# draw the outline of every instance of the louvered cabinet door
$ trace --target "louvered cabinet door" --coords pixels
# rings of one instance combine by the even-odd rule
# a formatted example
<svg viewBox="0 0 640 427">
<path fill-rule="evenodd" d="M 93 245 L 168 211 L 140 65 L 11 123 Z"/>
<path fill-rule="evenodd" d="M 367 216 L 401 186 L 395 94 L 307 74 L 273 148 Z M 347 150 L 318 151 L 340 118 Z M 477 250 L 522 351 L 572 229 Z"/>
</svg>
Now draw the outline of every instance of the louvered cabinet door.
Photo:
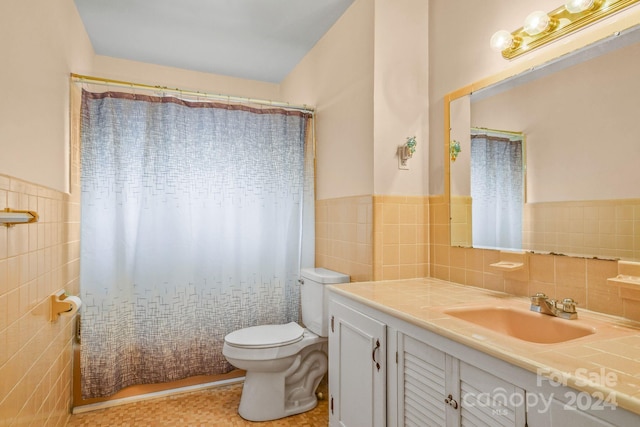
<svg viewBox="0 0 640 427">
<path fill-rule="evenodd" d="M 329 300 L 329 316 L 330 320 L 329 331 L 329 419 L 331 427 L 384 427 L 386 418 L 386 324 L 342 304 Z"/>
<path fill-rule="evenodd" d="M 400 332 L 398 338 L 398 406 L 398 426 L 415 427 L 441 427 L 446 426 L 447 408 L 445 401 L 446 393 L 447 361 L 448 357 L 445 353 Z"/>
<path fill-rule="evenodd" d="M 524 390 L 472 365 L 460 361 L 459 366 L 459 387 L 460 403 L 459 424 L 464 427 L 488 426 L 493 427 L 521 427 L 526 425 L 526 403 Z"/>
</svg>

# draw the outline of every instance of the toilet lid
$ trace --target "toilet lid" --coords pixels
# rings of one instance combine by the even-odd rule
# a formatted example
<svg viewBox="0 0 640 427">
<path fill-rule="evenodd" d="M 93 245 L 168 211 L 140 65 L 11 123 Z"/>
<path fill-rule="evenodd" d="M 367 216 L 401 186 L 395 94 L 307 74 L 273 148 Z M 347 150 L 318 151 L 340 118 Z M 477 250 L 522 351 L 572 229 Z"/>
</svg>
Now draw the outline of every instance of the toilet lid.
<svg viewBox="0 0 640 427">
<path fill-rule="evenodd" d="M 237 347 L 252 348 L 264 348 L 275 347 L 294 343 L 302 339 L 304 330 L 301 326 L 294 322 L 282 325 L 264 325 L 249 327 L 235 331 L 225 336 L 225 342 L 230 345 Z"/>
</svg>

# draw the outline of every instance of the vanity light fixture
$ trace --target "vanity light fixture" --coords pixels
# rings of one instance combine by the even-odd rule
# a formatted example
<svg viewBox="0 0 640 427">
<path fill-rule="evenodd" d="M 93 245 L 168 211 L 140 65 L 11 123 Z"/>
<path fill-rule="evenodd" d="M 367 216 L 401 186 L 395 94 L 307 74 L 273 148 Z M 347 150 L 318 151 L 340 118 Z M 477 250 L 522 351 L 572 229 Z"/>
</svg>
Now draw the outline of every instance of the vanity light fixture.
<svg viewBox="0 0 640 427">
<path fill-rule="evenodd" d="M 4 225 L 7 227 L 17 224 L 32 223 L 38 221 L 38 215 L 35 211 L 19 210 L 13 210 L 9 208 L 5 208 L 4 210 L 0 210 L 0 225 Z"/>
<path fill-rule="evenodd" d="M 505 30 L 499 30 L 491 37 L 490 44 L 491 48 L 496 51 L 501 52 L 507 49 L 511 49 L 517 47 L 521 41 L 515 39 L 513 35 L 509 32 Z"/>
<path fill-rule="evenodd" d="M 542 11 L 535 11 L 528 15 L 524 23 L 523 29 L 528 35 L 533 36 L 537 35 L 550 30 L 558 23 L 554 20 L 548 15 Z"/>
<path fill-rule="evenodd" d="M 524 26 L 510 33 L 505 30 L 498 31 L 491 37 L 490 45 L 493 49 L 501 52 L 503 57 L 507 59 L 512 59 L 552 41 L 569 34 L 634 4 L 639 2 L 640 0 L 569 0 L 563 5 L 548 13 L 537 11 L 530 14 L 525 20 Z"/>
<path fill-rule="evenodd" d="M 565 7 L 569 13 L 580 13 L 592 9 L 596 4 L 596 0 L 571 0 L 565 3 Z M 602 2 L 597 2 L 600 3 Z"/>
</svg>

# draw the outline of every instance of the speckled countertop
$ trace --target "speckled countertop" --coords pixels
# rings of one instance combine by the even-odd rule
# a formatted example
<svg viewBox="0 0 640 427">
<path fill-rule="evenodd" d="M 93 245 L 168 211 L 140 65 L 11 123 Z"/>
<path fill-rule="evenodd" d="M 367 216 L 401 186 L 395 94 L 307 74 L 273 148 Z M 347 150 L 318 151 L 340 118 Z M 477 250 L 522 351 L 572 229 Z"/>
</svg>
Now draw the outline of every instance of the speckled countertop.
<svg viewBox="0 0 640 427">
<path fill-rule="evenodd" d="M 579 318 L 575 320 L 562 320 L 594 328 L 594 334 L 560 343 L 542 344 L 528 342 L 501 334 L 446 314 L 450 308 L 482 306 L 520 308 L 528 312 L 530 303 L 528 299 L 430 278 L 405 280 L 370 282 L 360 282 L 331 286 L 332 291 L 440 335 L 535 373 L 543 372 L 552 378 L 560 378 L 573 388 L 591 393 L 601 393 L 606 396 L 614 395 L 617 405 L 640 415 L 640 323 L 584 310 L 578 308 Z"/>
</svg>

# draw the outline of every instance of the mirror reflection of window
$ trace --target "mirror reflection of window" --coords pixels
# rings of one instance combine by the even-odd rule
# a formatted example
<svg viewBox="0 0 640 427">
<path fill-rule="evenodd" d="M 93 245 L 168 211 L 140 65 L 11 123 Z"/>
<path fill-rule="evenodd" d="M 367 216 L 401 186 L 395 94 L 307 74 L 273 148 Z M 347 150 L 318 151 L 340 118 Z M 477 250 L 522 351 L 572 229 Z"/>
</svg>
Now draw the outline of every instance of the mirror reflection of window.
<svg viewBox="0 0 640 427">
<path fill-rule="evenodd" d="M 471 140 L 471 166 L 472 238 L 474 247 L 522 249 L 522 242 L 524 193 L 524 138 L 522 133 L 482 129 L 472 129 Z"/>
</svg>

